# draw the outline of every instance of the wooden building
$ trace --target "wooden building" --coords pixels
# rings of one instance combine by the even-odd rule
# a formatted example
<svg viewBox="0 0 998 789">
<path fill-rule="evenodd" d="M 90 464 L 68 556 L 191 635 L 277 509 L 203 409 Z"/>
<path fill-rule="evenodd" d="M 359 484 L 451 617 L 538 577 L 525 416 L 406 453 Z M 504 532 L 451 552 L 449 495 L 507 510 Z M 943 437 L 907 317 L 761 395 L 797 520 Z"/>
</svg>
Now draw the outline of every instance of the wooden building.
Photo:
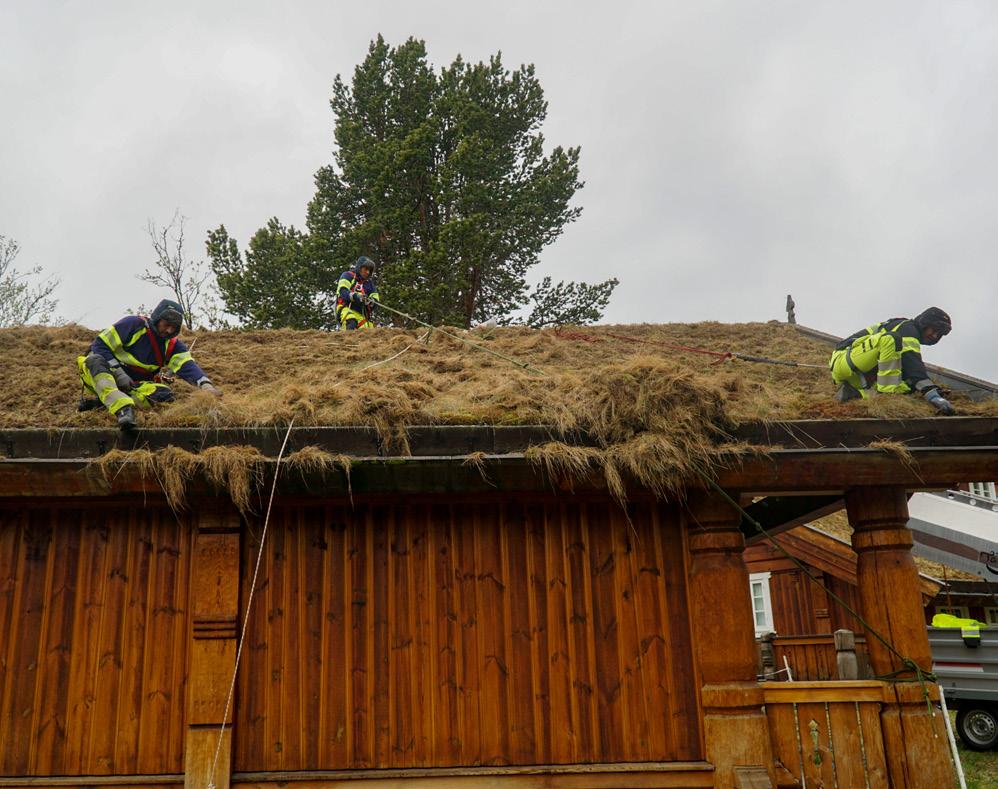
<svg viewBox="0 0 998 789">
<path fill-rule="evenodd" d="M 118 441 L 113 431 L 0 431 L 0 675 L 0 783 L 6 786 L 369 787 L 735 787 L 808 786 L 943 787 L 955 780 L 939 716 L 929 715 L 921 685 L 899 655 L 927 669 L 931 663 L 907 521 L 907 493 L 998 472 L 995 419 L 969 419 L 745 426 L 740 438 L 771 450 L 718 467 L 715 483 L 775 533 L 800 523 L 836 500 L 845 499 L 856 557 L 853 602 L 896 652 L 871 639 L 867 644 L 872 671 L 893 681 L 759 683 L 744 545 L 754 528 L 713 487 L 691 484 L 681 501 L 662 501 L 632 484 L 623 510 L 597 475 L 569 483 L 552 479 L 523 453 L 549 435 L 541 428 L 415 428 L 409 431 L 410 457 L 384 457 L 372 429 L 293 430 L 290 447 L 332 447 L 354 458 L 348 475 L 336 468 L 275 467 L 281 437 L 272 430 L 149 430 L 141 438 L 152 447 L 256 444 L 263 452 L 255 513 L 244 516 L 202 471 L 190 476 L 187 510 L 173 511 L 153 470 L 136 461 L 103 475 L 90 462 Z M 908 441 L 913 463 L 867 445 L 883 435 Z M 276 494 L 261 555 L 268 492 L 276 471 Z M 231 706 L 227 705 L 240 636 L 244 646 Z"/>
<path fill-rule="evenodd" d="M 856 552 L 844 538 L 849 530 L 825 525 L 826 518 L 818 521 L 821 527 L 808 524 L 789 529 L 770 541 L 756 537 L 749 540 L 744 554 L 749 573 L 756 636 L 772 646 L 774 663 L 772 678 L 803 680 L 828 680 L 838 678 L 833 633 L 843 629 L 854 632 L 861 676 L 871 676 L 866 651 L 866 637 L 862 624 L 834 598 L 839 598 L 856 611 L 859 607 Z M 940 593 L 945 583 L 926 572 L 936 567 L 914 557 L 919 573 L 919 593 L 922 606 L 928 606 Z"/>
</svg>

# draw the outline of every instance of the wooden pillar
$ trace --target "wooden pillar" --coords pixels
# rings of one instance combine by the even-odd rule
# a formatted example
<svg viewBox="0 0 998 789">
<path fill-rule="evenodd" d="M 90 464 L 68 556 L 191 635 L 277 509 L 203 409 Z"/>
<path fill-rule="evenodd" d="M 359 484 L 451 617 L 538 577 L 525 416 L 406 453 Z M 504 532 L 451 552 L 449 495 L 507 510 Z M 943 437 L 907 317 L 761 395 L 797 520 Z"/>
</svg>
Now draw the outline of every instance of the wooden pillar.
<svg viewBox="0 0 998 789">
<path fill-rule="evenodd" d="M 715 787 L 775 786 L 774 764 L 767 720 L 763 708 L 763 691 L 756 679 L 757 658 L 748 571 L 743 557 L 744 539 L 739 528 L 741 514 L 720 496 L 691 492 L 685 515 L 690 555 L 690 611 L 694 651 L 700 672 L 706 755 L 715 768 Z"/>
<path fill-rule="evenodd" d="M 906 525 L 908 520 L 907 495 L 903 489 L 890 487 L 855 488 L 846 494 L 847 513 L 853 529 L 852 544 L 856 552 L 860 613 L 869 625 L 888 641 L 898 653 L 914 661 L 925 671 L 931 671 L 932 661 L 923 611 L 917 570 L 911 553 L 912 537 Z M 928 789 L 951 785 L 953 776 L 940 713 L 932 714 L 927 706 L 923 686 L 895 655 L 868 631 L 866 640 L 873 675 L 884 676 L 899 671 L 903 681 L 889 685 L 881 716 L 890 782 L 893 787 L 924 787 Z M 926 685 L 934 702 L 939 699 L 936 685 Z"/>
<path fill-rule="evenodd" d="M 185 742 L 185 789 L 203 789 L 211 783 L 218 789 L 229 789 L 231 762 L 232 708 L 225 717 L 225 707 L 232 681 L 237 645 L 239 590 L 240 531 L 238 517 L 202 515 L 197 518 L 193 558 L 191 603 L 193 611 L 193 624 L 190 646 L 191 655 L 186 717 L 188 726 Z M 221 745 L 213 776 L 212 768 L 221 735 Z M 221 729 L 223 722 L 228 724 L 222 736 Z"/>
</svg>

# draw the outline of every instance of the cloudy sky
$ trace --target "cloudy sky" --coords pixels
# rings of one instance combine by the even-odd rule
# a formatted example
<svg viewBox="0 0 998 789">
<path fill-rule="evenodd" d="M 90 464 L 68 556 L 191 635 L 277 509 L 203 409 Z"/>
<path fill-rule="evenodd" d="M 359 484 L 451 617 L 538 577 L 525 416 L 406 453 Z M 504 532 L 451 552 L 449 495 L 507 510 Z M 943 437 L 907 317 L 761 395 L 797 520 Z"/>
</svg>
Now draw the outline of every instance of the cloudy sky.
<svg viewBox="0 0 998 789">
<path fill-rule="evenodd" d="M 188 247 L 200 256 L 206 231 L 223 222 L 241 244 L 272 215 L 301 227 L 315 170 L 331 160 L 333 119 L 327 103 L 335 74 L 349 75 L 379 31 L 391 44 L 422 37 L 438 67 L 460 54 L 475 62 L 501 50 L 507 66 L 533 62 L 550 104 L 545 134 L 551 144 L 582 145 L 583 216 L 544 255 L 536 274 L 573 279 L 621 278 L 606 318 L 614 322 L 782 320 L 786 293 L 794 294 L 800 323 L 844 335 L 868 323 L 937 304 L 952 314 L 955 329 L 926 359 L 998 381 L 998 352 L 994 344 L 998 239 L 998 5 L 992 2 L 643 2 L 299 2 L 42 2 L 0 5 L 0 233 L 21 243 L 21 266 L 39 264 L 62 277 L 59 312 L 94 328 L 119 318 L 126 307 L 166 295 L 135 279 L 151 260 L 146 222 L 167 223 L 177 207 L 188 219 Z"/>
</svg>

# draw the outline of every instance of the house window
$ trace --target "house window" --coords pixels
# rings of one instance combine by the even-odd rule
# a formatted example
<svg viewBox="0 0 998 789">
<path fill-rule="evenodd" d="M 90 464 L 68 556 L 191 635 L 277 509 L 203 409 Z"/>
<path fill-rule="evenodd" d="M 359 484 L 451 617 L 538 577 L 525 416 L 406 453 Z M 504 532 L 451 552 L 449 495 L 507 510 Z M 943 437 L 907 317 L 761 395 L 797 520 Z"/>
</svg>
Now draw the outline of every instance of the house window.
<svg viewBox="0 0 998 789">
<path fill-rule="evenodd" d="M 985 621 L 988 626 L 998 626 L 998 607 L 985 607 Z"/>
<path fill-rule="evenodd" d="M 772 608 L 769 583 L 770 573 L 754 573 L 750 575 L 750 592 L 754 618 L 755 632 L 756 636 L 774 631 L 773 623 Z"/>
<path fill-rule="evenodd" d="M 998 500 L 998 494 L 996 494 L 996 486 L 994 482 L 977 482 L 969 484 L 970 494 L 993 501 Z"/>
<path fill-rule="evenodd" d="M 961 618 L 969 618 L 969 611 L 967 606 L 953 606 L 951 607 L 936 607 L 935 613 L 940 614 L 949 614 Z"/>
</svg>

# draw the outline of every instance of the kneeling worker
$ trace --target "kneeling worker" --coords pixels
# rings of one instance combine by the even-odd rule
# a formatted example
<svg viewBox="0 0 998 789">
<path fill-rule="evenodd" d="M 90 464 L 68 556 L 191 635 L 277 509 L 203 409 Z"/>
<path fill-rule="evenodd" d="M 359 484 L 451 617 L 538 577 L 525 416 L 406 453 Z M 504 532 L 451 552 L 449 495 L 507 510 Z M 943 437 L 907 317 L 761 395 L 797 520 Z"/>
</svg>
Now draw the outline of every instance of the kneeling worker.
<svg viewBox="0 0 998 789">
<path fill-rule="evenodd" d="M 349 270 L 342 273 L 337 284 L 336 318 L 342 329 L 349 330 L 373 327 L 373 310 L 380 297 L 372 278 L 376 269 L 375 262 L 362 255 Z"/>
<path fill-rule="evenodd" d="M 78 407 L 80 411 L 103 405 L 116 416 L 120 427 L 127 430 L 135 427 L 135 404 L 147 409 L 156 403 L 167 403 L 175 398 L 172 389 L 160 380 L 160 370 L 167 369 L 187 382 L 217 396 L 222 395 L 194 360 L 186 345 L 178 337 L 183 320 L 183 310 L 177 302 L 163 299 L 149 317 L 134 315 L 126 316 L 99 334 L 93 342 L 88 356 L 78 356 L 78 367 L 81 381 L 86 391 L 97 395 L 98 399 L 82 398 Z"/>
<path fill-rule="evenodd" d="M 936 307 L 930 307 L 913 319 L 894 318 L 866 328 L 841 341 L 833 352 L 829 364 L 834 382 L 840 385 L 835 398 L 841 401 L 868 397 L 875 393 L 919 393 L 942 414 L 951 415 L 955 412 L 950 402 L 941 396 L 938 386 L 928 377 L 921 355 L 921 345 L 933 345 L 952 330 L 951 321 L 947 313 Z"/>
</svg>

